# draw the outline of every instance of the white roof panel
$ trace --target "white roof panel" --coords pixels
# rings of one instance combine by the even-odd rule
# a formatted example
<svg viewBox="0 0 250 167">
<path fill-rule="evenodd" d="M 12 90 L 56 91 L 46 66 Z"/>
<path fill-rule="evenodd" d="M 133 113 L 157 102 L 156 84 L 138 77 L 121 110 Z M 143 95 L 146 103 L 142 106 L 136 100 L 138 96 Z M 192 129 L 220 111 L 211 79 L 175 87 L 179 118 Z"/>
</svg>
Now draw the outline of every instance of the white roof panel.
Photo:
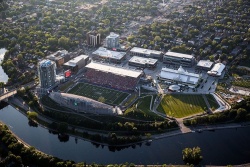
<svg viewBox="0 0 250 167">
<path fill-rule="evenodd" d="M 98 55 L 102 57 L 117 59 L 121 59 L 127 54 L 124 52 L 120 52 L 108 50 L 107 49 L 103 47 L 99 47 L 97 50 L 92 53 L 93 54 Z"/>
<path fill-rule="evenodd" d="M 167 68 L 162 68 L 161 73 L 160 71 L 160 76 L 161 78 L 175 81 L 184 82 L 184 83 L 196 85 L 200 78 L 200 75 L 198 74 L 190 73 L 186 71 L 185 72 L 181 66 L 178 70 L 175 70 Z"/>
<path fill-rule="evenodd" d="M 182 58 L 193 59 L 194 57 L 194 56 L 186 54 L 179 53 L 173 52 L 169 52 L 171 51 L 167 52 L 166 51 L 165 55 L 168 56 Z"/>
<path fill-rule="evenodd" d="M 163 53 L 161 51 L 153 50 L 146 49 L 137 47 L 133 47 L 130 51 L 131 52 L 139 53 L 148 55 L 153 54 L 159 55 Z"/>
</svg>

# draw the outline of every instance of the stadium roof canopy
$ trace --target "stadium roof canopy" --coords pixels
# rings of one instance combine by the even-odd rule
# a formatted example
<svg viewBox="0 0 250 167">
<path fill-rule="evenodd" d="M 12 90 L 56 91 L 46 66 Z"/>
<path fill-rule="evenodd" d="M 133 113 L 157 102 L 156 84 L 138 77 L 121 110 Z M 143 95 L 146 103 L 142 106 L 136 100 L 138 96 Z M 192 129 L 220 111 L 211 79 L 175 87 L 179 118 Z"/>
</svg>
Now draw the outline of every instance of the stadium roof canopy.
<svg viewBox="0 0 250 167">
<path fill-rule="evenodd" d="M 197 84 L 200 78 L 200 74 L 190 73 L 186 71 L 180 66 L 181 67 L 177 70 L 166 68 L 162 68 L 162 69 L 160 73 L 160 78 L 174 81 L 190 84 L 195 85 Z"/>
<path fill-rule="evenodd" d="M 121 59 L 125 56 L 126 53 L 125 52 L 121 52 L 113 51 L 107 49 L 103 47 L 99 47 L 97 50 L 92 53 L 93 54 L 103 57 L 109 58 L 116 59 L 120 60 Z"/>
<path fill-rule="evenodd" d="M 127 76 L 135 78 L 138 78 L 142 73 L 142 71 L 137 70 L 133 70 L 129 69 L 121 68 L 109 65 L 93 62 L 92 62 L 86 66 L 86 68 L 90 68 L 96 70 L 102 71 L 104 72 L 111 73 L 122 76 Z"/>
<path fill-rule="evenodd" d="M 225 68 L 225 65 L 221 63 L 216 63 L 218 64 L 215 64 L 213 68 L 209 71 L 207 72 L 209 75 L 220 76 L 221 76 L 222 73 Z"/>
<path fill-rule="evenodd" d="M 186 59 L 193 59 L 194 57 L 194 56 L 186 54 L 179 53 L 173 52 L 169 52 L 171 51 L 167 52 L 166 51 L 165 56 L 176 57 Z"/>
</svg>

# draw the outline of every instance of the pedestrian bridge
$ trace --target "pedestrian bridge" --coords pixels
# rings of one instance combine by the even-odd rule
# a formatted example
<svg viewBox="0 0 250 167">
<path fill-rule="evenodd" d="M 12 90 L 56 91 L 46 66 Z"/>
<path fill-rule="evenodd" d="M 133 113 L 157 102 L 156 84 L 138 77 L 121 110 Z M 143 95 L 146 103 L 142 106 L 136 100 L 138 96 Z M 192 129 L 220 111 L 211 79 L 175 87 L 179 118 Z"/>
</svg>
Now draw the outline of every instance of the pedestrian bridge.
<svg viewBox="0 0 250 167">
<path fill-rule="evenodd" d="M 17 92 L 16 88 L 15 90 L 10 91 L 0 95 L 0 101 L 7 99 L 12 96 L 16 94 Z"/>
</svg>

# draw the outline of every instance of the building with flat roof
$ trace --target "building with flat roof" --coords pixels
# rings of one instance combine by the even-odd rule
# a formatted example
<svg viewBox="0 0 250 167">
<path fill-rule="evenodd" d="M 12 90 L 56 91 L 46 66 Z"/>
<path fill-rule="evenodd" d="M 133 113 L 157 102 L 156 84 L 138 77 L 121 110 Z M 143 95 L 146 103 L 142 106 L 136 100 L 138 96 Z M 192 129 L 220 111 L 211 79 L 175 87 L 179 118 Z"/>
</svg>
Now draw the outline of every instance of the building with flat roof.
<svg viewBox="0 0 250 167">
<path fill-rule="evenodd" d="M 158 60 L 157 59 L 147 58 L 135 56 L 134 56 L 129 60 L 128 64 L 131 66 L 146 68 L 155 68 L 157 65 Z"/>
<path fill-rule="evenodd" d="M 56 63 L 53 61 L 47 59 L 41 60 L 43 61 L 38 62 L 38 68 L 37 66 L 38 71 L 39 83 L 40 88 L 44 89 L 48 89 L 53 87 L 55 85 L 56 81 Z"/>
<path fill-rule="evenodd" d="M 198 83 L 201 77 L 199 74 L 191 73 L 186 71 L 180 66 L 178 70 L 176 70 L 168 68 L 163 67 L 159 75 L 159 79 L 164 80 L 170 81 L 178 84 L 182 84 L 190 86 L 196 86 Z"/>
<path fill-rule="evenodd" d="M 86 34 L 87 41 L 87 45 L 94 46 L 100 46 L 101 44 L 101 34 L 96 31 L 91 31 Z"/>
<path fill-rule="evenodd" d="M 220 77 L 221 76 L 223 71 L 224 71 L 225 67 L 225 65 L 221 63 L 216 63 L 218 64 L 215 64 L 213 68 L 209 71 L 207 73 L 208 75 Z"/>
<path fill-rule="evenodd" d="M 167 51 L 163 57 L 163 62 L 168 64 L 179 65 L 189 67 L 193 66 L 195 64 L 195 60 L 194 56 L 186 54 L 179 53 L 173 52 L 168 51 L 168 53 Z"/>
<path fill-rule="evenodd" d="M 108 62 L 117 63 L 121 63 L 125 58 L 126 54 L 125 52 L 121 52 L 113 51 L 107 49 L 103 47 L 98 48 L 96 51 L 95 50 L 92 54 L 92 58 L 95 60 L 102 60 Z"/>
<path fill-rule="evenodd" d="M 67 50 L 60 50 L 58 51 L 53 53 L 47 56 L 46 55 L 46 59 L 47 59 L 51 60 L 55 62 L 57 67 L 60 67 L 66 62 L 70 59 L 70 56 Z"/>
<path fill-rule="evenodd" d="M 160 60 L 162 59 L 163 53 L 160 51 L 153 50 L 136 47 L 133 47 L 130 51 L 130 55 L 143 57 L 150 58 L 155 58 Z"/>
<path fill-rule="evenodd" d="M 207 70 L 207 71 L 211 69 L 214 64 L 214 63 L 209 60 L 200 60 L 197 64 L 196 68 L 199 69 L 203 70 Z"/>
<path fill-rule="evenodd" d="M 110 35 L 108 35 L 105 39 L 105 43 L 104 45 L 105 47 L 113 49 L 114 48 L 120 48 L 120 44 L 119 39 L 120 41 L 120 35 L 113 32 L 111 32 Z"/>
<path fill-rule="evenodd" d="M 71 70 L 72 72 L 76 72 L 80 69 L 84 67 L 85 67 L 89 60 L 89 56 L 85 55 L 82 55 L 78 56 L 74 58 L 63 64 L 65 70 Z"/>
</svg>

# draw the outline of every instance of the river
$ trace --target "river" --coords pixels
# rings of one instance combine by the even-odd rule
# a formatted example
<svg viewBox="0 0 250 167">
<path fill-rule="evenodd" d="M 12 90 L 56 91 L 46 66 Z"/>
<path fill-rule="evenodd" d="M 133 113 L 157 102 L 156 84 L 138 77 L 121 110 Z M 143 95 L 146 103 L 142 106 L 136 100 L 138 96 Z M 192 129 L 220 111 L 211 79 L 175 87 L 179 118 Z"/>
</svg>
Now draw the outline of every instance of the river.
<svg viewBox="0 0 250 167">
<path fill-rule="evenodd" d="M 131 147 L 123 149 L 119 151 L 112 151 L 106 146 L 96 146 L 90 142 L 79 139 L 76 141 L 74 137 L 70 137 L 67 142 L 60 142 L 57 135 L 49 133 L 48 130 L 41 127 L 32 127 L 28 125 L 28 119 L 14 108 L 12 106 L 8 106 L 1 110 L 0 111 L 0 120 L 9 126 L 12 131 L 24 141 L 30 145 L 46 153 L 66 160 L 67 159 L 73 160 L 77 162 L 82 162 L 84 161 L 88 164 L 94 163 L 105 164 L 118 164 L 127 162 L 137 164 L 183 164 L 182 157 L 182 150 L 186 147 L 190 147 L 199 146 L 202 151 L 203 158 L 202 164 L 215 165 L 241 164 L 250 162 L 250 127 L 219 130 L 213 132 L 209 131 L 205 131 L 201 133 L 192 133 L 170 137 L 153 141 L 149 147 L 143 144 L 141 146 L 137 145 L 133 148 Z"/>
<path fill-rule="evenodd" d="M 8 76 L 7 75 L 2 68 L 2 66 L 0 65 L 0 82 L 2 82 L 6 83 L 8 80 Z M 5 54 L 7 50 L 5 48 L 1 48 L 0 51 L 0 64 L 1 64 L 3 59 L 4 58 L 4 54 Z"/>
</svg>

